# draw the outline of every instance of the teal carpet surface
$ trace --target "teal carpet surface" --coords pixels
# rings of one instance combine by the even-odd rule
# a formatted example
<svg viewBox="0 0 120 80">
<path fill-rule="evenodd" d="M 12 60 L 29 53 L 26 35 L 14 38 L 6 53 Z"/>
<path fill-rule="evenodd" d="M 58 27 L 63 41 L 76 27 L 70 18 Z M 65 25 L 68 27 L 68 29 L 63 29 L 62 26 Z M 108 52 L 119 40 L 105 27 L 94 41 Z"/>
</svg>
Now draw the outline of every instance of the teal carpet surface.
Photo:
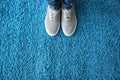
<svg viewBox="0 0 120 80">
<path fill-rule="evenodd" d="M 66 37 L 63 33 L 61 28 L 57 36 L 53 37 L 48 36 L 45 30 L 44 22 L 47 6 L 46 0 L 0 0 L 0 80 L 120 80 L 120 0 L 75 0 L 75 7 L 77 15 L 78 20 L 78 24 L 77 29 L 75 33 L 72 37 Z"/>
</svg>

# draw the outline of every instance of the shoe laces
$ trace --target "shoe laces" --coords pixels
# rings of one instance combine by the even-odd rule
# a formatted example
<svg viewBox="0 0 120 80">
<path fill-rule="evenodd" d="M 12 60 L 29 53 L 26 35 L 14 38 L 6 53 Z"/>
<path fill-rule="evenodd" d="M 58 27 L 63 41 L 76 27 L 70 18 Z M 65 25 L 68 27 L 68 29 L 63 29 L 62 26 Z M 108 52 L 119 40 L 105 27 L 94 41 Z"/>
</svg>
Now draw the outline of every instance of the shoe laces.
<svg viewBox="0 0 120 80">
<path fill-rule="evenodd" d="M 52 9 L 48 12 L 50 13 L 49 16 L 50 14 L 49 18 L 54 21 L 56 20 L 58 12 L 57 10 L 52 10 Z"/>
<path fill-rule="evenodd" d="M 68 9 L 64 10 L 64 19 L 67 21 L 71 21 L 72 19 L 72 10 L 71 9 Z"/>
</svg>

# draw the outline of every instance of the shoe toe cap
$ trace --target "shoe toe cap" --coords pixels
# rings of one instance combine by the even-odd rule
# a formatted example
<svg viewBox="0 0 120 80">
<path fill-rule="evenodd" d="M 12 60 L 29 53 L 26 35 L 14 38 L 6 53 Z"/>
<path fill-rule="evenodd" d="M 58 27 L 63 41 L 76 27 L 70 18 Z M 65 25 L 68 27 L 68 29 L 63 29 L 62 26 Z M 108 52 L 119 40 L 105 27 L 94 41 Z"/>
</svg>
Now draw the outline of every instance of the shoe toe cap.
<svg viewBox="0 0 120 80">
<path fill-rule="evenodd" d="M 46 32 L 51 36 L 55 36 L 58 32 L 59 28 L 59 24 L 55 23 L 46 23 Z"/>
<path fill-rule="evenodd" d="M 66 36 L 70 36 L 74 34 L 72 33 L 74 33 L 76 28 L 76 24 L 68 23 L 66 23 L 62 25 L 63 31 Z"/>
</svg>

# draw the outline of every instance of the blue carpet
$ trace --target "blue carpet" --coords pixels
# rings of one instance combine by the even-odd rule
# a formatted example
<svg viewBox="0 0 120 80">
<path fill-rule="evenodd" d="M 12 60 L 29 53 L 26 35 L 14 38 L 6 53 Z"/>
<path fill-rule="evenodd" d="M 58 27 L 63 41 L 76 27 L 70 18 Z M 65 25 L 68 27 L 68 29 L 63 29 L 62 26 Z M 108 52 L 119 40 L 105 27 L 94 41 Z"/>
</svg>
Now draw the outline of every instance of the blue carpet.
<svg viewBox="0 0 120 80">
<path fill-rule="evenodd" d="M 45 30 L 44 22 L 47 6 L 46 0 L 0 0 L 0 80 L 120 80 L 120 0 L 76 0 L 75 3 L 77 13 L 78 21 L 78 25 L 76 33 L 71 37 L 65 37 L 61 29 L 56 37 L 49 37 Z"/>
</svg>

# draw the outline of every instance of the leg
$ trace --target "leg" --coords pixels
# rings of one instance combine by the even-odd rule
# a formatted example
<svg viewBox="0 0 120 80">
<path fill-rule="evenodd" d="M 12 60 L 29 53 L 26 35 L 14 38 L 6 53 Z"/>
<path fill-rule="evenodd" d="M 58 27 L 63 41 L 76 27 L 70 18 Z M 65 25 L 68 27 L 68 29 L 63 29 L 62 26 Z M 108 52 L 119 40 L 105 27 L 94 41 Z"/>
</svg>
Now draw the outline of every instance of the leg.
<svg viewBox="0 0 120 80">
<path fill-rule="evenodd" d="M 51 8 L 55 10 L 60 8 L 61 4 L 61 1 L 59 0 L 47 0 L 47 1 Z"/>
<path fill-rule="evenodd" d="M 72 7 L 74 3 L 73 4 L 73 0 L 61 0 L 62 2 L 62 8 L 64 9 L 68 9 Z"/>
</svg>

